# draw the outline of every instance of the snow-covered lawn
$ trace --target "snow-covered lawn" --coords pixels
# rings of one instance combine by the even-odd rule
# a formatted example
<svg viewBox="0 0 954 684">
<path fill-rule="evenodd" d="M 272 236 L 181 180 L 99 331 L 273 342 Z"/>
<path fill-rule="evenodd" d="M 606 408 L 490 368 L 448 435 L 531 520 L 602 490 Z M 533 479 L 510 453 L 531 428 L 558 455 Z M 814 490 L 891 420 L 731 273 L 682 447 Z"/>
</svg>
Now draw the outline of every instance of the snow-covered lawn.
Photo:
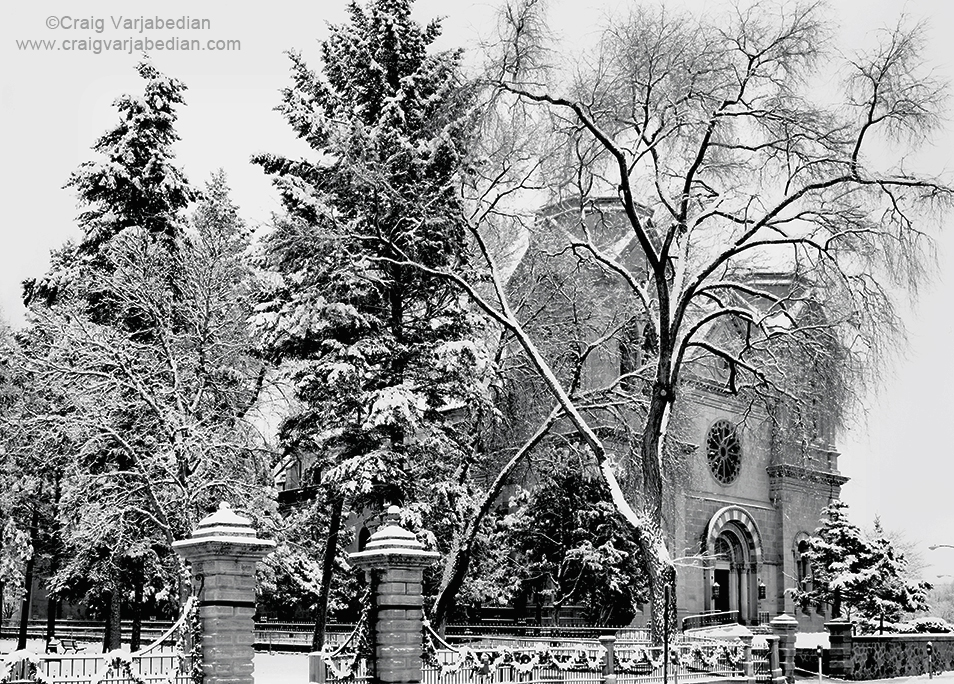
<svg viewBox="0 0 954 684">
<path fill-rule="evenodd" d="M 267 653 L 256 653 L 254 660 L 254 676 L 255 684 L 306 684 L 308 680 L 308 658 L 306 653 L 283 653 L 271 655 Z"/>
</svg>

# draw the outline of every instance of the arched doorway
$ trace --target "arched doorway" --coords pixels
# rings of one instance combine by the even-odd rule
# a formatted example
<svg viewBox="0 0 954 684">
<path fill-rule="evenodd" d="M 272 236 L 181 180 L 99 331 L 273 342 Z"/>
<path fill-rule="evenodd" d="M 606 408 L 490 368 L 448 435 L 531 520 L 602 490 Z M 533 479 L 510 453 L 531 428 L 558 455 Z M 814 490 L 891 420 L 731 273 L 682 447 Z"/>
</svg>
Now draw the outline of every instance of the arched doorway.
<svg viewBox="0 0 954 684">
<path fill-rule="evenodd" d="M 758 590 L 762 548 L 760 532 L 750 514 L 739 506 L 730 506 L 719 510 L 709 521 L 706 538 L 706 583 L 710 590 L 707 597 L 707 608 L 711 611 L 724 612 L 735 611 L 741 624 L 754 624 L 758 622 L 759 602 Z"/>
</svg>

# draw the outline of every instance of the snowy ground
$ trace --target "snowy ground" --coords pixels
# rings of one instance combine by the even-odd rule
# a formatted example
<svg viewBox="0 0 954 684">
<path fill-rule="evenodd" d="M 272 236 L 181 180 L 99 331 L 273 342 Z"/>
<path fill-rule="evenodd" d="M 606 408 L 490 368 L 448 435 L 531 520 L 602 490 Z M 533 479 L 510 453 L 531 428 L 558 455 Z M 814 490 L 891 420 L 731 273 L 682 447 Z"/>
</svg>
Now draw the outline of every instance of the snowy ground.
<svg viewBox="0 0 954 684">
<path fill-rule="evenodd" d="M 308 680 L 308 659 L 307 654 L 294 654 L 284 653 L 271 655 L 267 653 L 256 653 L 254 660 L 254 674 L 255 684 L 306 684 Z"/>
</svg>

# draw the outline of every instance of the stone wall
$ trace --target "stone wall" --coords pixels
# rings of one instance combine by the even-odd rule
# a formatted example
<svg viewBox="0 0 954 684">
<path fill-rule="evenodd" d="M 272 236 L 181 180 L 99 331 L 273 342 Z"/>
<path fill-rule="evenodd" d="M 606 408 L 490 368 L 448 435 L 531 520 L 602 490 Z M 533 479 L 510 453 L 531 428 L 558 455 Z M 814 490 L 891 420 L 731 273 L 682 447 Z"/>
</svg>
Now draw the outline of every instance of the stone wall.
<svg viewBox="0 0 954 684">
<path fill-rule="evenodd" d="M 851 680 L 868 680 L 923 675 L 929 671 L 929 661 L 933 662 L 931 669 L 935 672 L 954 670 L 954 634 L 901 634 L 857 636 L 851 634 L 851 626 L 848 622 L 834 621 L 826 624 L 830 637 L 830 672 L 833 676 Z"/>
<path fill-rule="evenodd" d="M 852 671 L 846 674 L 847 679 L 864 680 L 927 674 L 929 643 L 934 656 L 934 671 L 954 670 L 954 635 L 934 634 L 908 635 L 856 636 L 852 638 Z"/>
</svg>

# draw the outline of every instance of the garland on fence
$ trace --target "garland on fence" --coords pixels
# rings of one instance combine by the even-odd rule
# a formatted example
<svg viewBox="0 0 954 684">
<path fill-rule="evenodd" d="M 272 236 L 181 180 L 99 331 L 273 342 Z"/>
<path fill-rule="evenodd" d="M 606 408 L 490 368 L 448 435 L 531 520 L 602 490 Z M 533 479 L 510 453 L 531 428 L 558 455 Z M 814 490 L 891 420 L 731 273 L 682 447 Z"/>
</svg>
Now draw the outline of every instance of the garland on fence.
<svg viewBox="0 0 954 684">
<path fill-rule="evenodd" d="M 484 650 L 463 646 L 453 651 L 456 655 L 453 663 L 441 663 L 437 658 L 437 649 L 426 625 L 423 656 L 425 664 L 439 669 L 441 678 L 468 669 L 475 675 L 486 676 L 502 666 L 511 666 L 518 672 L 525 674 L 539 666 L 554 667 L 562 671 L 572 670 L 581 671 L 602 672 L 604 657 L 590 658 L 586 649 L 564 650 L 554 651 L 541 644 L 533 649 L 500 647 Z"/>
<path fill-rule="evenodd" d="M 693 666 L 701 664 L 707 669 L 714 670 L 723 662 L 734 669 L 740 669 L 744 659 L 744 651 L 741 645 L 720 643 L 711 645 L 694 645 L 686 652 L 675 644 L 669 654 L 670 664 L 677 666 Z M 615 671 L 620 674 L 646 674 L 661 669 L 664 663 L 662 651 L 658 646 L 654 648 L 638 646 L 632 649 L 632 657 L 623 657 L 617 652 L 615 659 Z"/>
<path fill-rule="evenodd" d="M 112 675 L 121 674 L 130 679 L 135 684 L 147 684 L 145 679 L 140 675 L 134 672 L 132 668 L 132 660 L 130 654 L 119 650 L 114 650 L 102 656 L 106 667 L 101 671 L 91 680 L 91 684 L 100 684 Z"/>
<path fill-rule="evenodd" d="M 362 609 L 356 628 L 343 645 L 337 648 L 332 648 L 327 644 L 322 647 L 320 654 L 322 661 L 328 670 L 332 679 L 339 681 L 350 681 L 356 677 L 361 660 L 370 657 L 373 651 L 369 626 L 372 601 L 371 588 L 370 583 L 361 599 Z M 342 659 L 346 660 L 339 665 Z"/>
<path fill-rule="evenodd" d="M 4 656 L 0 673 L 0 684 L 7 684 L 13 681 L 17 681 L 22 677 L 28 677 L 38 684 L 54 684 L 54 680 L 47 677 L 42 668 L 44 659 L 40 654 L 25 650 L 19 650 Z M 119 673 L 135 684 L 175 684 L 177 672 L 173 672 L 161 680 L 148 680 L 133 670 L 133 658 L 130 653 L 119 650 L 115 650 L 103 655 L 102 660 L 104 666 L 91 680 L 91 684 L 101 684 Z M 20 663 L 28 664 L 28 671 L 17 674 L 15 666 Z"/>
<path fill-rule="evenodd" d="M 20 663 L 26 663 L 29 667 L 29 673 L 23 672 L 22 675 L 28 675 L 32 680 L 38 684 L 53 684 L 51 680 L 46 677 L 41 668 L 42 658 L 39 654 L 26 650 L 18 650 L 10 653 L 3 657 L 2 666 L 0 670 L 0 683 L 5 684 L 9 682 L 19 680 L 21 676 L 14 671 L 14 666 Z"/>
<path fill-rule="evenodd" d="M 192 595 L 188 600 L 185 606 L 185 619 L 179 635 L 179 671 L 185 671 L 185 655 L 188 651 L 191 658 L 190 677 L 193 684 L 203 684 L 204 680 L 202 641 L 202 626 L 198 611 L 198 601 L 196 595 Z"/>
<path fill-rule="evenodd" d="M 723 661 L 735 670 L 741 668 L 744 661 L 744 648 L 739 644 L 721 643 L 716 646 L 707 654 L 705 650 L 700 646 L 696 645 L 690 651 L 690 658 L 704 663 L 708 668 L 713 669 L 722 661 Z"/>
<path fill-rule="evenodd" d="M 154 678 L 148 680 L 143 676 L 133 670 L 133 658 L 130 653 L 119 650 L 114 650 L 102 656 L 106 667 L 92 679 L 90 684 L 101 684 L 109 681 L 117 675 L 121 675 L 134 684 L 176 684 L 177 670 L 158 680 Z"/>
</svg>

